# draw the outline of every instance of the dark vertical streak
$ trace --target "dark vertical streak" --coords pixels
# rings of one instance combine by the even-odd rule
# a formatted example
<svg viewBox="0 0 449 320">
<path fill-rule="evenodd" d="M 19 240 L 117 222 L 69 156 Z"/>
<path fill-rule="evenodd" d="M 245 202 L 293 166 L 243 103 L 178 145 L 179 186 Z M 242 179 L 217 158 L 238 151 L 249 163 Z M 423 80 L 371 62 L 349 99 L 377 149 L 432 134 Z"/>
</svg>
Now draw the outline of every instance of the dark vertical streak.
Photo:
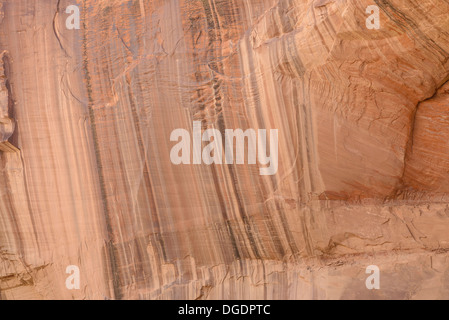
<svg viewBox="0 0 449 320">
<path fill-rule="evenodd" d="M 205 11 L 208 29 L 209 41 L 209 50 L 211 62 L 209 62 L 210 69 L 223 74 L 223 67 L 221 62 L 214 61 L 219 54 L 215 48 L 215 42 L 222 43 L 220 32 L 220 26 L 216 10 L 215 0 L 203 0 L 203 6 Z M 256 235 L 250 220 L 246 214 L 241 195 L 236 184 L 237 178 L 234 170 L 230 165 L 229 169 L 229 173 L 233 182 L 231 185 L 238 204 L 239 213 L 246 230 L 250 245 L 256 259 L 261 259 L 261 255 L 255 239 Z M 214 76 L 213 81 L 213 85 L 215 100 L 215 113 L 217 116 L 216 122 L 218 129 L 222 134 L 223 144 L 224 144 L 225 134 L 225 127 L 222 109 L 222 99 L 220 90 L 221 86 L 221 82 Z M 217 175 L 216 170 L 212 170 L 213 175 Z M 213 180 L 219 180 L 215 176 Z M 217 190 L 217 194 L 221 191 Z M 234 238 L 233 234 L 230 238 Z"/>
<path fill-rule="evenodd" d="M 107 238 L 106 245 L 107 255 L 109 259 L 105 260 L 110 262 L 110 267 L 112 275 L 114 296 L 114 299 L 121 299 L 120 282 L 120 276 L 118 268 L 118 263 L 113 240 L 114 238 L 110 215 L 109 205 L 107 199 L 107 195 L 103 170 L 97 130 L 94 111 L 93 109 L 94 101 L 92 95 L 91 76 L 90 78 L 89 68 L 87 42 L 87 34 L 86 13 L 87 11 L 86 0 L 83 3 L 83 67 L 85 74 L 86 87 L 88 99 L 88 105 L 89 115 L 97 165 L 100 188 L 108 239 Z"/>
</svg>

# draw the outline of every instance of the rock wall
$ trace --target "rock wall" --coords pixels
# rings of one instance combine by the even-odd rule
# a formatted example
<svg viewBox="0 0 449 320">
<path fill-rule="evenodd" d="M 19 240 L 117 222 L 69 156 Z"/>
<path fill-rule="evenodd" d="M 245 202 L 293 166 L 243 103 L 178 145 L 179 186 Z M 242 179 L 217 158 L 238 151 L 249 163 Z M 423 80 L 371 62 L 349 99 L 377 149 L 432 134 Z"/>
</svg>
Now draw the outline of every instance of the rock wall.
<svg viewBox="0 0 449 320">
<path fill-rule="evenodd" d="M 0 154 L 0 295 L 2 299 L 394 299 L 449 298 L 449 219 L 448 150 L 449 2 L 441 0 L 147 0 L 0 0 L 0 52 L 8 52 L 10 93 L 16 121 L 16 145 L 21 151 Z M 260 176 L 258 165 L 174 165 L 170 159 L 170 132 L 181 127 L 191 132 L 194 121 L 201 121 L 202 129 L 277 129 L 279 133 L 279 168 L 274 176 Z M 378 265 L 382 274 L 381 290 L 366 289 L 366 266 Z M 366 28 L 366 8 L 372 4 L 380 8 L 380 30 Z M 68 290 L 66 268 L 72 264 L 80 268 L 80 290 Z M 67 29 L 68 5 L 78 5 L 81 15 L 80 29 Z"/>
</svg>

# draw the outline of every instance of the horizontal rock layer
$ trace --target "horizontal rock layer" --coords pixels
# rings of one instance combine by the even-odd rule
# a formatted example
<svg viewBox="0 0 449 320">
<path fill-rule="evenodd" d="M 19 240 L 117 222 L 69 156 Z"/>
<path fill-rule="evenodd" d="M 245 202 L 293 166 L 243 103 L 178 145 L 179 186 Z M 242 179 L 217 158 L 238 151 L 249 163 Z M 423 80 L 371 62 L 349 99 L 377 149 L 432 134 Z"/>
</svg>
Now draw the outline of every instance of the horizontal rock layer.
<svg viewBox="0 0 449 320">
<path fill-rule="evenodd" d="M 0 295 L 2 299 L 376 299 L 449 298 L 448 257 L 449 244 L 448 159 L 449 2 L 441 0 L 406 1 L 402 0 L 100 0 L 0 1 L 0 51 L 4 57 L 0 86 L 0 107 L 16 124 L 12 142 L 21 151 L 0 154 Z M 181 127 L 191 132 L 193 121 L 201 121 L 202 129 L 277 129 L 279 133 L 279 168 L 274 176 L 260 176 L 258 165 L 172 165 L 170 132 Z M 376 264 L 381 269 L 381 290 L 367 290 L 365 268 Z M 66 286 L 66 269 L 70 264 L 80 267 L 81 289 L 71 291 Z M 380 30 L 366 28 L 367 6 L 380 7 Z M 81 13 L 80 29 L 67 29 L 68 5 L 78 5 Z"/>
</svg>

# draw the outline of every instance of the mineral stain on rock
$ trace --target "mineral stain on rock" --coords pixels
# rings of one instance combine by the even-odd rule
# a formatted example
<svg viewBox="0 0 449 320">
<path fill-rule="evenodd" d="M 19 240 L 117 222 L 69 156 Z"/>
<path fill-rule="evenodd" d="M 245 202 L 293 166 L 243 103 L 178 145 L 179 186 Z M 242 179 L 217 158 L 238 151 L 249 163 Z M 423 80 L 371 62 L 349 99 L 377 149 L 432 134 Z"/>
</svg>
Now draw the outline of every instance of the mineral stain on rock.
<svg viewBox="0 0 449 320">
<path fill-rule="evenodd" d="M 309 0 L 76 0 L 0 0 L 0 151 L 0 165 L 0 299 L 390 299 L 449 298 L 449 283 L 445 275 L 449 270 L 449 160 L 448 155 L 449 3 L 442 0 L 323 1 Z M 279 130 L 278 166 L 275 175 L 261 176 L 257 165 L 174 165 L 170 159 L 170 133 L 182 127 L 192 134 L 194 123 L 201 123 L 201 130 L 217 129 L 223 138 L 227 129 Z M 367 266 L 378 265 L 382 278 L 381 290 L 368 290 L 365 285 Z M 66 29 L 67 6 L 78 5 L 81 13 L 80 29 Z M 366 28 L 366 7 L 376 5 L 380 8 L 380 30 Z M 80 290 L 66 288 L 66 267 L 76 265 L 81 275 Z"/>
</svg>

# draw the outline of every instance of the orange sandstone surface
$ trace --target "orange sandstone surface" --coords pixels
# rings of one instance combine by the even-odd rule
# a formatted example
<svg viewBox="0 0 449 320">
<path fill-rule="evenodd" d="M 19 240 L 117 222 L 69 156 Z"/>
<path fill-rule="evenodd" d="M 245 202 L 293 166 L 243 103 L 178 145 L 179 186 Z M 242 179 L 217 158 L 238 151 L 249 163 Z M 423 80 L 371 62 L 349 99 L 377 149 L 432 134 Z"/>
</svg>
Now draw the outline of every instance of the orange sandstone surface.
<svg viewBox="0 0 449 320">
<path fill-rule="evenodd" d="M 0 299 L 438 299 L 449 298 L 449 1 L 439 0 L 0 0 Z M 191 132 L 196 121 L 204 129 L 278 130 L 278 167 L 275 175 L 259 175 L 259 164 L 173 164 L 169 155 L 176 142 L 169 140 L 172 131 L 181 128 Z M 366 267 L 376 264 L 381 272 L 381 290 L 366 289 Z M 66 8 L 73 4 L 80 8 L 80 29 L 68 29 Z M 80 268 L 80 288 L 72 291 L 66 286 L 67 266 Z M 367 29 L 367 6 L 379 6 L 380 29 Z"/>
</svg>

